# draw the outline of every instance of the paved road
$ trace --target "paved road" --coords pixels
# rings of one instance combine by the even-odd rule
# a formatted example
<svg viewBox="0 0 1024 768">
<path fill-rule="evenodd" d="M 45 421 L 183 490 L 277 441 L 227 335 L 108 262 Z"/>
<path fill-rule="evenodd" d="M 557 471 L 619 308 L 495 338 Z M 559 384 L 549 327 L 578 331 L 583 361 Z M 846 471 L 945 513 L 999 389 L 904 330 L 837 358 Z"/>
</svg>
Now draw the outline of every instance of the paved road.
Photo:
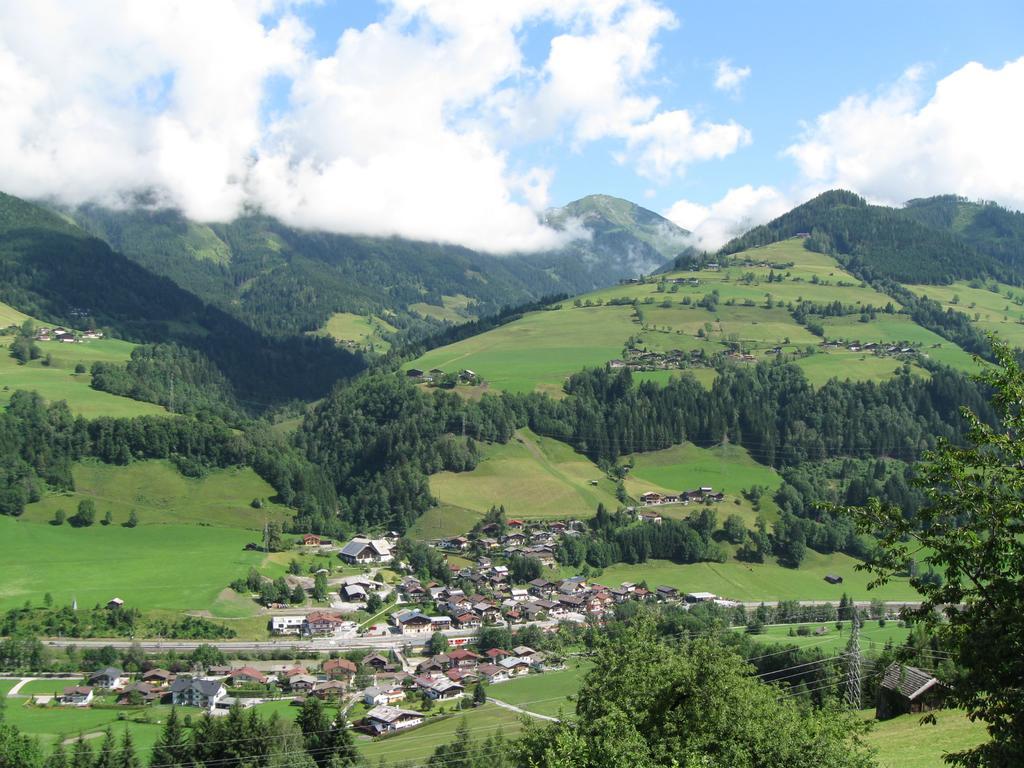
<svg viewBox="0 0 1024 768">
<path fill-rule="evenodd" d="M 552 717 L 529 711 L 500 700 L 488 697 L 488 700 L 498 706 L 508 710 L 535 718 L 551 722 L 560 722 L 558 718 Z"/>
</svg>

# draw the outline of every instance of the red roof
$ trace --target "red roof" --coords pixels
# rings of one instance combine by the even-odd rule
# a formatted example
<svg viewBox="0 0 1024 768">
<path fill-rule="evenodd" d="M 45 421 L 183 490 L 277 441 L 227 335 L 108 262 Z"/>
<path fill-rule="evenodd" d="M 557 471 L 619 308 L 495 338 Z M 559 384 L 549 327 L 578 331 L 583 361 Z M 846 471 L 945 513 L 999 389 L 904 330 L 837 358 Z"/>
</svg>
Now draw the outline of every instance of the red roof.
<svg viewBox="0 0 1024 768">
<path fill-rule="evenodd" d="M 356 664 L 346 659 L 329 659 L 323 663 L 323 671 L 328 673 L 337 670 L 343 670 L 355 674 L 357 670 Z"/>
<path fill-rule="evenodd" d="M 502 649 L 496 648 L 492 648 L 487 651 L 486 654 L 489 658 L 494 659 L 500 657 L 505 657 L 511 655 L 510 653 Z"/>
<path fill-rule="evenodd" d="M 480 659 L 481 656 L 469 650 L 460 648 L 450 652 L 448 654 L 449 659 L 453 660 L 474 659 Z"/>
</svg>

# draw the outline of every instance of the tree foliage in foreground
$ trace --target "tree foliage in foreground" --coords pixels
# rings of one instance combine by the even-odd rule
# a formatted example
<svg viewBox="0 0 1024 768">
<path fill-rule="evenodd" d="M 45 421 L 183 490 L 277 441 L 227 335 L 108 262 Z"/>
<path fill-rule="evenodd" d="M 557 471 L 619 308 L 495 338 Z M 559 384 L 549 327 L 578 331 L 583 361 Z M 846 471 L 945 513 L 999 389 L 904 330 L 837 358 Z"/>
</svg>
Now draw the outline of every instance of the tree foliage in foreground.
<svg viewBox="0 0 1024 768">
<path fill-rule="evenodd" d="M 880 584 L 902 570 L 909 559 L 919 556 L 928 567 L 945 572 L 944 581 L 916 577 L 911 582 L 924 599 L 916 614 L 931 625 L 945 647 L 951 648 L 962 670 L 957 680 L 949 680 L 951 703 L 965 708 L 971 718 L 986 721 L 991 740 L 975 748 L 947 756 L 948 762 L 967 767 L 1024 765 L 1024 473 L 1024 375 L 1008 346 L 992 343 L 998 365 L 985 370 L 980 377 L 995 389 L 993 402 L 1002 423 L 994 428 L 965 408 L 964 415 L 970 426 L 967 447 L 959 448 L 943 444 L 921 465 L 919 479 L 929 501 L 915 514 L 909 517 L 899 508 L 873 500 L 864 507 L 848 509 L 863 530 L 880 536 L 881 555 L 866 566 Z"/>
<path fill-rule="evenodd" d="M 578 696 L 576 719 L 529 731 L 514 747 L 515 764 L 540 768 L 590 768 L 674 766 L 712 768 L 776 768 L 780 766 L 815 766 L 819 768 L 865 768 L 876 764 L 860 737 L 865 727 L 855 716 L 827 703 L 820 710 L 801 704 L 778 688 L 762 683 L 741 658 L 712 639 L 699 639 L 675 648 L 658 637 L 651 621 L 641 620 L 598 651 L 594 672 L 588 674 Z"/>
</svg>

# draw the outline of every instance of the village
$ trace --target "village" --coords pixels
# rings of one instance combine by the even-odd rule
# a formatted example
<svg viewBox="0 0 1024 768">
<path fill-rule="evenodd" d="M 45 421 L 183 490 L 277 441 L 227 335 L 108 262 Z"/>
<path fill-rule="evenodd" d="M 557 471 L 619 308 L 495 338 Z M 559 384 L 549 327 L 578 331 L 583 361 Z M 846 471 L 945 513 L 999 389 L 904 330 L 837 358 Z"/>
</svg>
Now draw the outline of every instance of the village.
<svg viewBox="0 0 1024 768">
<path fill-rule="evenodd" d="M 96 330 L 77 331 L 58 326 L 53 328 L 42 326 L 36 329 L 33 337 L 36 342 L 47 342 L 54 341 L 60 343 L 81 343 L 93 340 L 98 340 L 104 338 L 103 332 Z"/>
</svg>

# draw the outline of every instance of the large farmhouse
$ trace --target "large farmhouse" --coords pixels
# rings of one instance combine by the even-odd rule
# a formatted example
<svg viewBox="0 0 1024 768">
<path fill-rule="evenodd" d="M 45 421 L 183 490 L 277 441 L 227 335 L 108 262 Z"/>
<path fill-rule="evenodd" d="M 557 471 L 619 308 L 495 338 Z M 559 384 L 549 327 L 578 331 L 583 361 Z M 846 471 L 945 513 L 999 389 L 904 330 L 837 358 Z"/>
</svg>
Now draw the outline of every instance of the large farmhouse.
<svg viewBox="0 0 1024 768">
<path fill-rule="evenodd" d="M 363 537 L 355 537 L 343 547 L 339 555 L 343 561 L 352 564 L 390 563 L 393 558 L 390 545 L 384 539 L 371 539 Z"/>
</svg>

